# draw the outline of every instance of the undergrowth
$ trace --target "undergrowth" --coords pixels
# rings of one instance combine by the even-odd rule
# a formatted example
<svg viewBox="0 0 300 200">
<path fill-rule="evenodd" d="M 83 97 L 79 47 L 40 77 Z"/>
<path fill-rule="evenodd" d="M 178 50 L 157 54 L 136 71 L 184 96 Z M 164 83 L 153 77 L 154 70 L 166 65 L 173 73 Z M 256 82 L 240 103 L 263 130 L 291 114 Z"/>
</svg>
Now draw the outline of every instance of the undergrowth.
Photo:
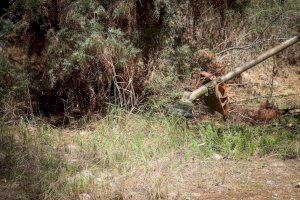
<svg viewBox="0 0 300 200">
<path fill-rule="evenodd" d="M 1 160 L 2 166 L 6 166 L 3 172 L 10 180 L 18 180 L 30 186 L 26 187 L 34 197 L 53 199 L 62 198 L 76 198 L 83 193 L 90 193 L 93 197 L 102 199 L 113 198 L 127 198 L 129 193 L 133 193 L 144 200 L 154 198 L 169 190 L 168 185 L 175 184 L 175 188 L 180 187 L 179 183 L 172 179 L 173 175 L 178 173 L 191 160 L 203 160 L 212 159 L 215 154 L 219 155 L 224 159 L 236 160 L 273 155 L 282 159 L 297 158 L 300 154 L 300 131 L 297 125 L 297 118 L 291 117 L 284 117 L 267 125 L 236 125 L 228 123 L 214 123 L 209 121 L 191 125 L 185 119 L 174 116 L 167 116 L 161 115 L 149 116 L 122 112 L 117 109 L 105 118 L 90 124 L 82 129 L 64 129 L 52 127 L 44 124 L 38 120 L 32 121 L 20 120 L 19 125 L 14 127 L 1 124 L 1 150 L 5 155 L 5 160 Z"/>
<path fill-rule="evenodd" d="M 283 116 L 279 119 L 268 124 L 251 125 L 206 121 L 194 123 L 177 116 L 166 116 L 158 112 L 168 103 L 179 99 L 184 90 L 190 89 L 194 69 L 209 71 L 210 66 L 214 75 L 219 75 L 214 71 L 227 71 L 253 57 L 265 48 L 268 48 L 298 33 L 299 5 L 296 0 L 280 1 L 183 1 L 155 0 L 123 1 L 117 0 L 97 1 L 93 0 L 85 1 L 46 1 L 18 0 L 9 7 L 7 14 L 0 19 L 0 157 L 1 177 L 22 183 L 21 187 L 26 189 L 31 199 L 76 199 L 84 193 L 90 194 L 94 199 L 164 199 L 170 191 L 183 191 L 187 188 L 193 188 L 205 183 L 196 183 L 195 179 L 203 174 L 193 171 L 199 164 L 212 161 L 218 157 L 217 165 L 226 160 L 235 161 L 250 160 L 257 157 L 272 156 L 282 159 L 298 158 L 300 154 L 300 140 L 299 117 Z M 36 116 L 40 114 L 49 117 L 47 121 L 57 118 L 60 125 L 70 123 L 67 128 L 56 128 Z M 283 60 L 282 56 L 295 66 L 298 62 L 296 53 L 285 52 L 277 58 Z M 96 114 L 100 118 L 94 121 L 87 118 Z M 78 124 L 72 128 L 72 120 L 78 120 Z M 203 169 L 210 170 L 210 165 L 204 164 Z M 204 55 L 215 62 L 208 62 Z M 128 109 L 133 109 L 135 113 L 128 113 Z M 12 124 L 19 119 L 18 125 L 7 125 Z M 291 52 L 298 52 L 296 46 Z M 127 108 L 126 113 L 119 108 Z"/>
</svg>

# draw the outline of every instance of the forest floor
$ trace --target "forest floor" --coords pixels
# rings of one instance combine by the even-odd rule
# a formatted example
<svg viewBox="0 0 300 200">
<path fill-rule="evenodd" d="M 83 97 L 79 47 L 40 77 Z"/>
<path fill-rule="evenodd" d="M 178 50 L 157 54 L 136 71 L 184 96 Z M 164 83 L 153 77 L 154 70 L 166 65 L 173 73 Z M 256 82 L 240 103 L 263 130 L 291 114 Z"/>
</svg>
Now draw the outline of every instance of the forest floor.
<svg viewBox="0 0 300 200">
<path fill-rule="evenodd" d="M 23 189 L 21 185 L 22 185 L 22 183 L 10 180 L 7 180 L 5 176 L 4 177 L 0 177 L 1 181 L 0 186 L 0 199 L 15 200 L 19 199 L 20 200 L 25 199 L 29 199 L 29 195 L 27 194 L 26 190 Z"/>
<path fill-rule="evenodd" d="M 85 117 L 77 122 L 82 125 L 67 128 L 53 127 L 42 119 L 30 120 L 23 119 L 15 125 L 8 125 L 0 126 L 0 138 L 3 145 L 0 149 L 0 199 L 78 199 L 82 200 L 97 199 L 296 199 L 300 199 L 300 138 L 299 115 L 293 116 L 284 116 L 267 123 L 248 125 L 242 122 L 231 121 L 223 122 L 219 116 L 211 116 L 195 123 L 175 116 L 167 116 L 163 113 L 131 113 L 115 110 L 106 117 L 94 119 L 86 123 Z M 261 100 L 270 99 L 271 83 L 270 74 L 273 70 L 267 64 L 256 69 L 251 70 L 241 77 L 243 85 L 235 84 L 229 84 L 229 94 L 233 106 L 240 106 L 251 109 L 257 109 Z M 281 109 L 299 107 L 300 82 L 299 67 L 290 66 L 284 68 L 280 68 L 279 72 L 274 78 L 272 102 Z"/>
<path fill-rule="evenodd" d="M 79 199 L 83 200 L 92 199 L 296 199 L 300 198 L 300 164 L 299 155 L 300 149 L 299 118 L 286 117 L 265 125 L 236 125 L 229 123 L 204 121 L 198 124 L 185 125 L 185 119 L 167 117 L 158 115 L 145 117 L 144 115 L 115 113 L 112 115 L 79 128 L 56 128 L 40 122 L 33 124 L 27 124 L 22 121 L 15 127 L 2 127 L 2 143 L 3 143 L 0 160 L 1 171 L 0 182 L 0 199 Z"/>
<path fill-rule="evenodd" d="M 258 108 L 260 101 L 268 100 L 276 105 L 280 109 L 300 108 L 300 102 L 299 98 L 300 94 L 300 66 L 287 66 L 277 65 L 273 71 L 272 59 L 271 59 L 245 72 L 241 76 L 241 84 L 229 84 L 229 96 L 235 105 L 240 106 L 244 108 Z"/>
<path fill-rule="evenodd" d="M 161 194 L 161 199 L 285 199 L 296 200 L 300 198 L 300 159 L 290 160 L 281 160 L 270 158 L 255 159 L 247 161 L 217 160 L 213 158 L 200 161 L 196 160 L 185 161 L 182 173 L 173 174 L 173 178 L 184 180 L 185 184 L 183 185 L 185 192 L 182 193 L 175 190 L 165 194 Z M 8 180 L 4 177 L 1 177 L 0 188 L 0 199 L 28 199 L 32 194 L 27 194 L 23 183 Z M 133 199 L 137 199 L 132 193 Z M 95 198 L 86 198 L 89 199 L 97 199 Z M 130 199 L 130 194 L 127 195 Z M 194 188 L 191 190 L 188 188 Z"/>
</svg>

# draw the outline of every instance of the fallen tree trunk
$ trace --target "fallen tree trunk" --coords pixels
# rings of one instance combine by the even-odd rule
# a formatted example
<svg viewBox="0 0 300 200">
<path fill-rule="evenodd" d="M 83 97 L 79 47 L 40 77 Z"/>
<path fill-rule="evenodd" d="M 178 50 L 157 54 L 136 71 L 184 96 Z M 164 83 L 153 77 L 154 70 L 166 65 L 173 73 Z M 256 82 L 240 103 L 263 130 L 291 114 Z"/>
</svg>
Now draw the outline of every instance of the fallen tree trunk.
<svg viewBox="0 0 300 200">
<path fill-rule="evenodd" d="M 219 77 L 216 79 L 206 84 L 201 86 L 197 89 L 191 92 L 185 92 L 182 99 L 181 100 L 182 103 L 187 104 L 192 104 L 192 101 L 203 96 L 203 95 L 207 94 L 210 89 L 214 89 L 215 87 L 218 83 L 222 83 L 231 79 L 262 62 L 267 59 L 283 50 L 296 43 L 300 40 L 300 35 L 294 37 L 289 39 L 275 47 L 265 52 L 255 59 L 248 62 L 241 66 L 236 68 L 232 71 L 223 76 Z"/>
</svg>

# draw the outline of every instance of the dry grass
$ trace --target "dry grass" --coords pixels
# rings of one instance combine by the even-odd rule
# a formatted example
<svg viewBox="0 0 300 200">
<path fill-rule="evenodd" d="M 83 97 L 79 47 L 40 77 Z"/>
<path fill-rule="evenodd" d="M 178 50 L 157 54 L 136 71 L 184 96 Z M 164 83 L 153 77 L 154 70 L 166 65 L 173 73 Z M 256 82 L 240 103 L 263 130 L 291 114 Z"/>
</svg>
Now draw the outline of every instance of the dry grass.
<svg viewBox="0 0 300 200">
<path fill-rule="evenodd" d="M 293 130 L 279 126 L 252 127 L 234 126 L 227 124 L 216 125 L 206 122 L 186 127 L 186 121 L 177 117 L 168 117 L 158 114 L 149 116 L 116 111 L 103 119 L 96 120 L 80 128 L 54 128 L 37 121 L 20 122 L 18 127 L 2 127 L 1 143 L 3 144 L 1 151 L 6 156 L 1 162 L 1 166 L 7 169 L 6 163 L 11 163 L 6 173 L 0 176 L 8 180 L 7 185 L 15 183 L 20 184 L 18 188 L 27 191 L 30 198 L 49 199 L 79 199 L 88 196 L 93 199 L 181 199 L 189 197 L 193 199 L 210 199 L 219 198 L 224 194 L 227 198 L 236 197 L 248 197 L 255 193 L 257 198 L 264 197 L 271 197 L 274 193 L 273 189 L 279 187 L 277 194 L 281 197 L 296 197 L 298 192 L 289 186 L 296 183 L 299 177 L 295 175 L 300 162 L 296 161 L 285 162 L 271 159 L 260 160 L 257 156 L 267 153 L 273 155 L 299 155 L 299 138 L 297 134 L 297 128 L 290 133 L 285 131 Z M 266 185 L 266 181 L 273 180 L 268 173 L 276 176 L 279 185 Z M 279 163 L 284 166 L 275 169 L 269 166 L 274 163 Z M 291 120 L 292 126 L 296 126 L 295 121 Z M 260 193 L 256 193 L 257 188 L 261 188 Z M 239 158 L 251 159 L 250 162 Z M 280 144 L 275 143 L 279 137 Z M 267 172 L 259 170 L 266 168 Z M 261 133 L 261 128 L 265 133 Z M 286 172 L 281 174 L 282 170 Z"/>
<path fill-rule="evenodd" d="M 299 198 L 299 190 L 294 187 L 299 181 L 299 160 L 300 144 L 298 118 L 282 118 L 268 125 L 252 126 L 234 125 L 229 122 L 224 123 L 216 119 L 191 124 L 185 119 L 156 113 L 157 108 L 178 97 L 183 89 L 189 86 L 189 75 L 185 74 L 184 81 L 178 79 L 173 59 L 182 61 L 183 66 L 191 67 L 189 62 L 192 52 L 188 44 L 201 48 L 212 48 L 208 51 L 219 52 L 231 47 L 247 47 L 242 50 L 227 51 L 217 55 L 217 59 L 227 71 L 257 56 L 258 53 L 294 34 L 284 23 L 288 22 L 292 24 L 299 8 L 293 1 L 289 1 L 288 8 L 295 11 L 285 11 L 277 24 L 273 27 L 274 14 L 282 12 L 273 8 L 267 8 L 263 11 L 257 12 L 257 7 L 249 11 L 250 16 L 241 23 L 239 18 L 230 19 L 223 38 L 215 35 L 220 29 L 217 16 L 212 8 L 202 13 L 203 20 L 198 27 L 198 41 L 196 45 L 186 39 L 182 55 L 175 57 L 176 53 L 166 52 L 167 56 L 163 54 L 150 65 L 154 69 L 152 78 L 147 86 L 153 94 L 144 106 L 150 109 L 142 114 L 134 114 L 116 110 L 104 118 L 94 120 L 82 127 L 55 128 L 39 119 L 31 120 L 22 120 L 16 125 L 8 126 L 0 121 L 0 198 L 43 199 L 102 199 L 231 199 L 266 199 L 270 198 L 295 199 Z M 247 72 L 249 79 L 242 82 L 246 86 L 231 85 L 229 93 L 233 101 L 239 101 L 253 97 L 270 95 L 270 76 L 274 62 L 270 60 Z M 279 74 L 273 79 L 283 84 L 275 86 L 273 95 L 299 93 L 299 70 L 295 67 L 278 66 Z M 11 104 L 5 104 L 6 118 L 18 118 L 20 113 Z M 14 48 L 8 53 L 20 63 L 27 59 L 20 50 Z M 299 97 L 293 97 L 290 101 L 284 100 L 287 105 L 291 101 L 299 105 Z M 128 89 L 124 86 L 124 93 L 118 93 L 124 100 Z M 274 158 L 292 158 L 295 160 L 282 161 Z M 130 105 L 138 99 L 134 96 L 130 101 Z M 259 106 L 257 102 L 252 102 L 251 106 Z M 187 19 L 176 19 L 182 23 Z M 84 118 L 80 118 L 81 123 L 85 123 Z M 260 7 L 261 0 L 255 6 Z M 117 60 L 111 57 L 110 62 Z M 246 106 L 244 100 L 241 105 Z M 255 40 L 257 44 L 251 45 Z"/>
<path fill-rule="evenodd" d="M 272 78 L 272 69 L 274 65 L 272 59 L 267 61 L 244 73 L 241 77 L 241 84 L 231 84 L 229 88 L 229 95 L 234 105 L 239 105 L 245 108 L 257 108 L 260 102 L 264 100 L 268 100 L 274 104 L 281 109 L 296 109 L 300 107 L 300 103 L 299 99 L 300 91 L 298 86 L 300 83 L 300 78 L 299 71 L 297 66 L 275 66 L 278 73 L 274 75 L 273 81 Z"/>
</svg>

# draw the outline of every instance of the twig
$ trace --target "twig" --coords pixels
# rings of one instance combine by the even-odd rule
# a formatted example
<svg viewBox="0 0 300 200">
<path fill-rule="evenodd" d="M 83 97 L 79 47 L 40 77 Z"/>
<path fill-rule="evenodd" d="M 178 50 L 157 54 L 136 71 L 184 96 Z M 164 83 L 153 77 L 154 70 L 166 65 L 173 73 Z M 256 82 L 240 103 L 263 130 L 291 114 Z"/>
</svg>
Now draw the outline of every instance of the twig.
<svg viewBox="0 0 300 200">
<path fill-rule="evenodd" d="M 102 60 L 106 61 L 107 65 L 108 63 L 112 69 L 113 74 L 112 79 L 113 77 L 113 81 L 116 87 L 119 94 L 120 101 L 120 105 L 121 107 L 125 106 L 122 104 L 126 104 L 124 94 L 122 92 L 120 87 L 118 83 L 119 83 L 117 79 L 117 75 L 116 72 L 115 67 L 112 62 L 111 62 L 106 58 L 102 56 L 101 57 Z"/>
<path fill-rule="evenodd" d="M 240 86 L 251 85 L 248 83 L 230 83 L 225 85 L 229 86 Z"/>
<path fill-rule="evenodd" d="M 6 13 L 1 16 L 0 19 L 3 19 L 7 14 L 8 16 L 8 10 L 7 9 L 3 9 Z"/>
<path fill-rule="evenodd" d="M 257 37 L 254 42 L 258 41 L 259 39 L 260 38 L 261 38 L 264 33 L 271 25 L 272 24 L 276 21 L 278 21 L 276 20 L 280 18 L 279 17 L 283 15 L 285 12 L 282 12 L 274 18 L 263 30 Z"/>
<path fill-rule="evenodd" d="M 273 59 L 272 74 L 271 79 L 270 94 L 270 100 L 271 100 L 273 96 L 274 86 L 274 82 L 275 70 L 277 67 L 277 63 L 275 58 L 273 55 Z"/>
<path fill-rule="evenodd" d="M 33 109 L 31 97 L 30 91 L 28 86 L 27 85 L 27 90 L 29 99 L 30 113 L 31 116 L 33 116 Z"/>
<path fill-rule="evenodd" d="M 274 18 L 262 31 L 251 44 L 246 45 L 239 47 L 231 47 L 220 52 L 215 55 L 219 55 L 232 50 L 247 50 L 251 48 L 252 48 L 259 43 L 259 40 L 267 29 L 276 21 L 278 21 L 276 20 L 280 18 L 279 17 L 283 15 L 286 12 L 282 12 Z"/>
<path fill-rule="evenodd" d="M 9 13 L 6 13 L 0 17 L 0 19 L 2 19 Z"/>
<path fill-rule="evenodd" d="M 8 57 L 8 59 L 21 65 L 23 64 L 21 62 L 10 57 Z"/>
<path fill-rule="evenodd" d="M 217 53 L 216 55 L 219 55 L 232 50 L 247 50 L 251 48 L 256 44 L 254 43 L 250 44 L 244 46 L 238 47 L 233 47 L 229 48 Z"/>
<path fill-rule="evenodd" d="M 68 111 L 70 107 L 69 105 L 68 107 L 69 101 L 69 94 L 68 92 L 67 100 L 63 100 L 65 99 L 60 98 L 63 102 L 64 109 L 63 124 L 64 126 L 67 118 L 68 116 L 69 118 Z"/>
</svg>

